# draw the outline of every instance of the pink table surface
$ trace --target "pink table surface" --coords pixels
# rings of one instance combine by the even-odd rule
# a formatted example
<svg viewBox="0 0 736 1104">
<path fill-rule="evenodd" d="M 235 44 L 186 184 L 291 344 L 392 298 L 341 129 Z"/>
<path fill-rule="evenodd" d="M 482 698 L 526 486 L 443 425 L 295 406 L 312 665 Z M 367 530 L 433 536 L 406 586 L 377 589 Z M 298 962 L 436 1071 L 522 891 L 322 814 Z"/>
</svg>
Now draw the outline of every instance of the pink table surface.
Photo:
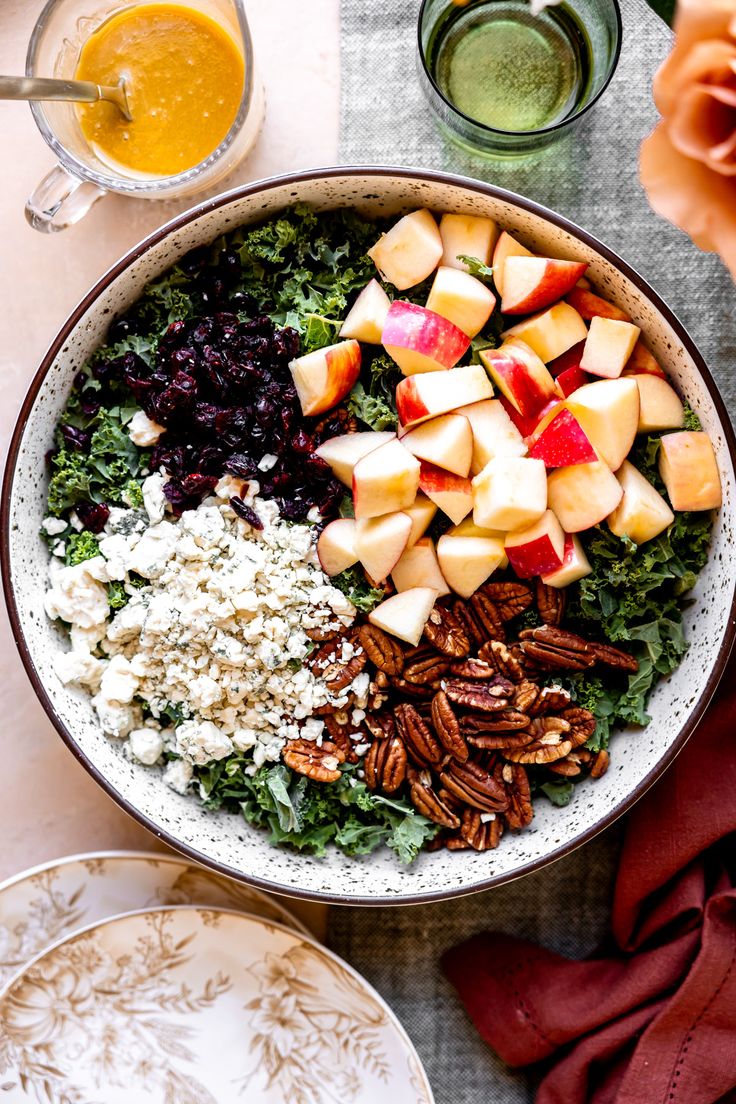
<svg viewBox="0 0 736 1104">
<path fill-rule="evenodd" d="M 43 353 L 75 304 L 104 271 L 143 236 L 193 203 L 135 201 L 111 196 L 102 199 L 82 223 L 58 235 L 45 236 L 28 228 L 23 213 L 25 198 L 55 160 L 36 130 L 27 104 L 0 102 L 3 168 L 0 214 L 0 429 L 4 455 L 20 403 Z M 155 839 L 108 799 L 65 748 L 36 699 L 19 661 L 4 608 L 0 617 L 0 700 L 4 722 L 0 731 L 0 760 L 3 766 L 3 797 L 0 815 L 0 879 L 47 859 L 82 850 L 157 846 Z M 248 10 L 259 68 L 266 87 L 267 117 L 257 148 L 226 183 L 226 187 L 287 171 L 334 163 L 337 149 L 339 69 L 339 0 L 250 0 Z M 28 36 L 42 5 L 38 0 L 3 0 L 0 36 L 0 73 L 22 73 Z M 296 906 L 317 930 L 324 924 L 324 910 L 307 905 Z"/>
</svg>

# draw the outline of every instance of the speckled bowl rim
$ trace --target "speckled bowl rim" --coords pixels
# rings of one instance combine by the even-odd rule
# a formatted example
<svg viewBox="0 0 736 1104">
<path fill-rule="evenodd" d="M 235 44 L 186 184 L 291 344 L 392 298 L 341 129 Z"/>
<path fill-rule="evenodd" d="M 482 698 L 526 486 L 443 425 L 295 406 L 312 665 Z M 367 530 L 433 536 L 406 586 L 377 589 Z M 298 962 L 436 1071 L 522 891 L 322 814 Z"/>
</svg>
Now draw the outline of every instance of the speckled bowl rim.
<svg viewBox="0 0 736 1104">
<path fill-rule="evenodd" d="M 23 401 L 9 445 L 0 501 L 0 565 L 4 593 L 14 639 L 31 684 L 43 708 L 70 751 L 107 794 L 135 820 L 176 851 L 222 875 L 282 896 L 352 906 L 401 906 L 446 900 L 479 892 L 509 882 L 540 869 L 568 855 L 601 833 L 629 810 L 665 772 L 694 732 L 712 699 L 725 670 L 736 636 L 736 593 L 732 599 L 729 618 L 718 658 L 689 718 L 655 766 L 621 802 L 590 827 L 547 854 L 511 870 L 491 875 L 474 885 L 396 896 L 355 896 L 299 889 L 242 872 L 207 856 L 161 828 L 120 794 L 86 755 L 56 713 L 39 674 L 34 665 L 22 629 L 10 568 L 10 508 L 15 469 L 25 424 L 46 375 L 79 320 L 114 279 L 152 247 L 194 220 L 235 200 L 317 179 L 355 177 L 402 178 L 458 187 L 508 203 L 545 220 L 574 237 L 609 261 L 655 306 L 689 354 L 714 403 L 732 462 L 736 468 L 736 437 L 726 406 L 705 361 L 682 323 L 654 289 L 630 265 L 590 233 L 541 204 L 500 187 L 457 174 L 407 167 L 353 165 L 318 168 L 266 178 L 224 192 L 195 206 L 161 226 L 132 248 L 99 279 L 74 309 L 46 353 Z"/>
</svg>

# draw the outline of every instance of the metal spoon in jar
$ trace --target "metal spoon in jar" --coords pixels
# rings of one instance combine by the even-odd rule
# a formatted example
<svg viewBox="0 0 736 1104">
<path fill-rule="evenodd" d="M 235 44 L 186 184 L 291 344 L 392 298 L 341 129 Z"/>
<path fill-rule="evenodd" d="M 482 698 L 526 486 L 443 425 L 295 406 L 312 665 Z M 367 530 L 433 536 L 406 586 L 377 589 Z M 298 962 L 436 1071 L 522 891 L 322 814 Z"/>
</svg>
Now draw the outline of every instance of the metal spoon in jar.
<svg viewBox="0 0 736 1104">
<path fill-rule="evenodd" d="M 53 101 L 96 102 L 101 100 L 115 104 L 127 120 L 132 120 L 126 92 L 125 81 L 122 77 L 116 86 L 103 86 L 87 81 L 0 76 L 0 99 Z"/>
</svg>

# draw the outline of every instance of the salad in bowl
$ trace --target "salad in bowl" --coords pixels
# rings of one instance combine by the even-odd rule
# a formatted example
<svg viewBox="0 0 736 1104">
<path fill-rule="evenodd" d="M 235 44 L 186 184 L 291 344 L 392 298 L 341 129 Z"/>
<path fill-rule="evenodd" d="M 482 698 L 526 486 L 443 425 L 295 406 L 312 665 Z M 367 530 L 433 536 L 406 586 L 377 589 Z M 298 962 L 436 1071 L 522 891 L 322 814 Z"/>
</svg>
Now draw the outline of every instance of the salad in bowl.
<svg viewBox="0 0 736 1104">
<path fill-rule="evenodd" d="M 635 755 L 653 689 L 676 670 L 688 648 L 685 619 L 722 502 L 721 474 L 711 438 L 630 312 L 597 284 L 586 257 L 547 251 L 490 215 L 420 206 L 397 218 L 297 203 L 188 249 L 108 325 L 103 341 L 81 366 L 55 428 L 42 533 L 50 552 L 44 614 L 64 627 L 67 643 L 53 658 L 54 679 L 90 699 L 96 723 L 127 764 L 208 811 L 243 818 L 277 844 L 319 857 L 338 849 L 353 858 L 387 846 L 403 864 L 424 851 L 486 853 L 533 829 L 537 810 L 580 801 L 579 783 L 601 779 L 618 756 Z M 609 749 L 617 728 L 628 734 Z"/>
</svg>

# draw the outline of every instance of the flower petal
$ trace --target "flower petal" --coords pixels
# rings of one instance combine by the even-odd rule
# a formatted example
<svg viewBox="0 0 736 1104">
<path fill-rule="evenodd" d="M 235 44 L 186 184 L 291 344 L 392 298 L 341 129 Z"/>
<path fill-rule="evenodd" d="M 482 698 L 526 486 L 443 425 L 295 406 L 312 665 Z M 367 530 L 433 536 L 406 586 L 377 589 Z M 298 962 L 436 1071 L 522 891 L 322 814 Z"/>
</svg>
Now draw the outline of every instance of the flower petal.
<svg viewBox="0 0 736 1104">
<path fill-rule="evenodd" d="M 703 85 L 696 85 L 684 89 L 677 106 L 670 119 L 668 133 L 674 147 L 687 157 L 704 161 L 715 171 L 729 175 L 736 174 L 736 163 L 728 161 L 731 140 L 736 131 L 736 110 L 716 96 L 716 89 Z"/>
<path fill-rule="evenodd" d="M 712 171 L 703 164 L 685 156 L 673 146 L 669 136 L 667 124 L 662 122 L 641 146 L 640 177 L 651 205 L 656 212 L 685 231 L 702 250 L 719 252 L 736 280 L 736 181 Z"/>
</svg>

